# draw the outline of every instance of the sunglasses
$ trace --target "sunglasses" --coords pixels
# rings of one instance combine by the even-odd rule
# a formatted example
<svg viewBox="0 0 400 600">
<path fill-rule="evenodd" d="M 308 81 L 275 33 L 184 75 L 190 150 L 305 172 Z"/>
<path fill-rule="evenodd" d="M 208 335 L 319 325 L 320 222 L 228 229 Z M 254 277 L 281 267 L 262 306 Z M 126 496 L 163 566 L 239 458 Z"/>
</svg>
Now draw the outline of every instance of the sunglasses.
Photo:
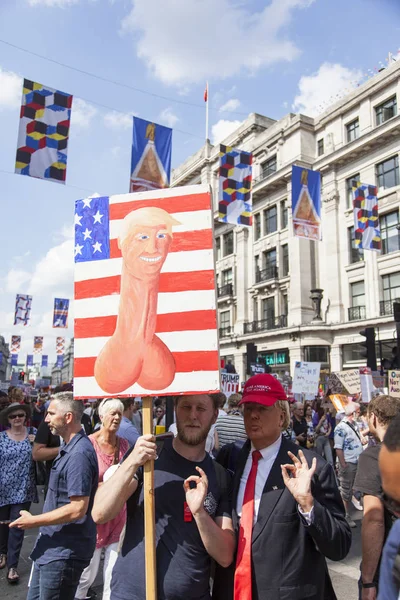
<svg viewBox="0 0 400 600">
<path fill-rule="evenodd" d="M 12 420 L 16 418 L 22 418 L 26 416 L 26 414 L 24 413 L 20 413 L 16 414 L 13 414 L 8 416 L 8 418 Z"/>
<path fill-rule="evenodd" d="M 384 492 L 383 491 L 382 498 L 383 502 L 385 506 L 388 510 L 394 514 L 399 516 L 400 514 L 400 503 L 389 496 Z"/>
</svg>

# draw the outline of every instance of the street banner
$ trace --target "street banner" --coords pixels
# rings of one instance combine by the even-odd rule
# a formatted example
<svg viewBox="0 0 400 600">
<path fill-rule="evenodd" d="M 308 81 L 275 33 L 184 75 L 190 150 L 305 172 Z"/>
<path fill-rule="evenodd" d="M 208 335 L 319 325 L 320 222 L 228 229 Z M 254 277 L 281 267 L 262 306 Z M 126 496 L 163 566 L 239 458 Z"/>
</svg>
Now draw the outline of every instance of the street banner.
<svg viewBox="0 0 400 600">
<path fill-rule="evenodd" d="M 360 372 L 361 394 L 361 399 L 362 403 L 369 403 L 373 396 L 374 388 L 371 369 L 368 367 L 360 367 L 359 372 Z"/>
<path fill-rule="evenodd" d="M 63 337 L 57 337 L 56 340 L 56 354 L 59 355 L 63 355 L 65 350 L 65 338 Z"/>
<path fill-rule="evenodd" d="M 42 367 L 47 367 L 48 365 L 48 355 L 42 355 L 42 359 L 41 364 Z"/>
<path fill-rule="evenodd" d="M 15 313 L 14 318 L 14 325 L 21 325 L 25 326 L 29 325 L 30 319 L 31 310 L 32 302 L 32 296 L 28 295 L 17 294 L 16 297 Z"/>
<path fill-rule="evenodd" d="M 158 189 L 168 188 L 170 181 L 172 142 L 172 129 L 164 126 L 141 119 L 137 117 L 133 117 L 133 138 L 131 162 L 130 192 L 140 192 Z"/>
<path fill-rule="evenodd" d="M 349 401 L 348 397 L 346 395 L 336 394 L 335 394 L 328 396 L 337 412 L 344 412 L 344 409 L 346 405 Z"/>
<path fill-rule="evenodd" d="M 29 355 L 27 355 L 26 364 L 28 366 L 33 366 L 33 355 L 31 354 Z"/>
<path fill-rule="evenodd" d="M 21 342 L 21 336 L 19 336 L 13 335 L 11 338 L 11 353 L 14 354 L 18 354 L 20 350 Z"/>
<path fill-rule="evenodd" d="M 74 393 L 76 398 L 105 397 L 116 394 L 120 396 L 172 395 L 190 393 L 211 393 L 220 389 L 218 340 L 215 285 L 212 200 L 209 186 L 199 185 L 140 193 L 104 197 L 96 215 L 85 199 L 76 201 L 75 228 L 75 332 Z M 90 243 L 84 239 L 86 228 L 95 233 L 101 222 L 100 241 Z"/>
<path fill-rule="evenodd" d="M 320 371 L 321 364 L 316 362 L 304 362 L 296 361 L 295 364 L 292 391 L 293 394 L 301 394 L 315 396 L 318 394 Z"/>
<path fill-rule="evenodd" d="M 361 391 L 360 373 L 358 369 L 352 369 L 347 371 L 340 371 L 335 373 L 335 374 L 344 387 L 348 394 L 352 395 L 360 393 Z"/>
<path fill-rule="evenodd" d="M 252 153 L 228 146 L 220 145 L 219 186 L 219 200 L 218 209 L 219 215 L 218 220 L 221 222 L 251 227 L 252 223 Z"/>
<path fill-rule="evenodd" d="M 363 184 L 355 179 L 352 183 L 354 224 L 354 231 L 355 247 L 359 249 L 381 251 L 381 237 L 378 208 L 378 200 L 377 195 L 378 191 L 377 186 L 373 185 Z"/>
<path fill-rule="evenodd" d="M 221 392 L 223 392 L 228 399 L 233 393 L 238 393 L 240 387 L 239 374 L 221 373 Z"/>
<path fill-rule="evenodd" d="M 34 348 L 33 350 L 34 354 L 40 354 L 42 353 L 43 345 L 43 336 L 34 336 Z"/>
<path fill-rule="evenodd" d="M 295 236 L 318 241 L 322 240 L 321 219 L 321 178 L 319 172 L 292 165 L 292 198 L 293 232 Z"/>
<path fill-rule="evenodd" d="M 69 299 L 55 298 L 54 300 L 53 323 L 53 328 L 67 328 L 68 326 Z M 93 232 L 89 232 L 87 235 L 88 239 L 90 239 L 90 234 Z"/>
<path fill-rule="evenodd" d="M 13 366 L 17 366 L 18 362 L 18 354 L 12 354 L 11 357 L 11 365 Z"/>
<path fill-rule="evenodd" d="M 391 370 L 388 372 L 389 384 L 389 396 L 395 397 L 396 398 L 400 398 L 400 371 Z"/>
<path fill-rule="evenodd" d="M 31 81 L 24 78 L 20 116 L 15 171 L 19 174 L 65 184 L 66 176 L 68 141 L 71 115 L 72 95 L 67 94 Z"/>
<path fill-rule="evenodd" d="M 56 364 L 56 365 L 58 368 L 62 368 L 64 363 L 64 356 L 62 355 L 57 355 Z"/>
</svg>

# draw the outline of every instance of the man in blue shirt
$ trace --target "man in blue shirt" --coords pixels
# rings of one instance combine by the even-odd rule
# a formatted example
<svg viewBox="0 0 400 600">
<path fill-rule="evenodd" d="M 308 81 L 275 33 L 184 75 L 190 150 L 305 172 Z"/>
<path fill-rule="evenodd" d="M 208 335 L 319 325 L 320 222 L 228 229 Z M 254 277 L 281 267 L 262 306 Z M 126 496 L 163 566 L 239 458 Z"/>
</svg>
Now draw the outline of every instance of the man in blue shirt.
<svg viewBox="0 0 400 600">
<path fill-rule="evenodd" d="M 27 600 L 73 600 L 82 571 L 89 564 L 95 549 L 96 527 L 91 516 L 91 512 L 98 481 L 98 466 L 97 459 L 93 446 L 81 428 L 81 419 L 84 409 L 82 402 L 74 400 L 72 392 L 62 392 L 53 396 L 45 419 L 54 435 L 59 435 L 64 443 L 53 463 L 50 474 L 48 491 L 42 515 L 32 515 L 26 511 L 21 511 L 20 517 L 9 526 L 24 529 L 40 527 L 40 533 L 31 556 L 34 561 L 34 569 Z"/>
<path fill-rule="evenodd" d="M 136 428 L 132 423 L 132 419 L 135 409 L 135 398 L 126 398 L 121 400 L 124 406 L 124 411 L 120 425 L 118 433 L 119 437 L 123 438 L 127 440 L 130 446 L 134 446 L 139 436 L 139 433 Z"/>
<path fill-rule="evenodd" d="M 393 419 L 386 432 L 379 457 L 379 465 L 381 473 L 383 492 L 384 490 L 383 500 L 387 509 L 396 517 L 400 518 L 400 415 Z M 400 521 L 398 520 L 393 526 L 385 544 L 382 557 L 379 584 L 379 591 L 378 600 L 398 600 L 400 597 Z"/>
</svg>

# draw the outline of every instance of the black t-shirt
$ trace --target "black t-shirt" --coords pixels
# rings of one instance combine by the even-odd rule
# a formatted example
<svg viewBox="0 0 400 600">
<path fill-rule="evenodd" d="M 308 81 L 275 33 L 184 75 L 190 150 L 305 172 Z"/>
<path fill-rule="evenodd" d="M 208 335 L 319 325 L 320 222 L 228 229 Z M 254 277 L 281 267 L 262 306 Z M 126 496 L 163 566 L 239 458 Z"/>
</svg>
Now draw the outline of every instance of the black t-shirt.
<svg viewBox="0 0 400 600">
<path fill-rule="evenodd" d="M 300 446 L 307 448 L 307 422 L 305 418 L 303 418 L 299 422 L 294 416 L 293 418 L 293 430 L 295 434 L 296 437 L 302 434 L 304 435 L 304 441 L 299 441 Z"/>
<path fill-rule="evenodd" d="M 367 448 L 359 457 L 358 462 L 357 472 L 354 484 L 354 490 L 361 492 L 364 495 L 368 495 L 376 497 L 382 501 L 382 484 L 378 461 L 381 444 Z M 396 517 L 384 507 L 384 524 L 385 528 L 384 539 L 384 544 Z M 374 579 L 377 580 L 379 572 L 379 564 Z"/>
<path fill-rule="evenodd" d="M 202 462 L 198 463 L 186 459 L 176 452 L 170 443 L 166 442 L 155 464 L 155 507 L 156 529 L 157 593 L 158 600 L 210 600 L 209 584 L 211 560 L 202 542 L 195 520 L 184 522 L 184 508 L 185 496 L 182 482 L 191 475 L 198 474 L 194 467 L 199 466 L 204 470 L 208 478 L 208 493 L 204 503 L 207 511 L 213 518 L 224 516 L 231 517 L 230 478 L 224 470 L 219 480 L 225 483 L 220 488 L 215 471 L 216 468 L 222 469 L 221 465 L 215 465 L 208 453 Z M 132 505 L 128 500 L 128 516 L 123 546 L 113 571 L 112 582 L 112 600 L 143 600 L 145 596 L 144 523 L 144 495 L 141 489 L 138 505 L 132 510 Z"/>
<path fill-rule="evenodd" d="M 61 440 L 60 436 L 52 434 L 49 427 L 48 423 L 42 421 L 38 427 L 35 439 L 35 443 L 44 444 L 48 448 L 55 448 L 61 446 Z M 50 473 L 53 462 L 53 460 L 45 461 L 46 467 L 46 472 Z"/>
</svg>

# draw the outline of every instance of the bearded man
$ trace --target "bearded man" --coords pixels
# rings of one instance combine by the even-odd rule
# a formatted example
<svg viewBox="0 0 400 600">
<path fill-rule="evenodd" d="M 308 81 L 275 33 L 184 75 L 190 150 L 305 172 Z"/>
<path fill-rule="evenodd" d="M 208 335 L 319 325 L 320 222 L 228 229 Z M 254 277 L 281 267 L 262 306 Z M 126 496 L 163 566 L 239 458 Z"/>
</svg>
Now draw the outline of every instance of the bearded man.
<svg viewBox="0 0 400 600">
<path fill-rule="evenodd" d="M 111 587 L 112 600 L 143 600 L 145 596 L 144 507 L 143 491 L 140 482 L 140 467 L 148 461 L 156 458 L 154 478 L 156 531 L 157 600 L 210 600 L 209 586 L 211 558 L 225 568 L 232 563 L 235 549 L 235 536 L 233 530 L 229 497 L 229 476 L 221 466 L 215 463 L 205 450 L 207 436 L 218 415 L 218 395 L 199 395 L 179 396 L 175 402 L 177 435 L 172 442 L 165 441 L 157 459 L 157 448 L 154 436 L 148 435 L 139 438 L 133 449 L 110 479 L 98 488 L 92 513 L 95 522 L 104 523 L 114 518 L 128 501 L 126 532 L 121 552 L 114 568 Z"/>
</svg>

